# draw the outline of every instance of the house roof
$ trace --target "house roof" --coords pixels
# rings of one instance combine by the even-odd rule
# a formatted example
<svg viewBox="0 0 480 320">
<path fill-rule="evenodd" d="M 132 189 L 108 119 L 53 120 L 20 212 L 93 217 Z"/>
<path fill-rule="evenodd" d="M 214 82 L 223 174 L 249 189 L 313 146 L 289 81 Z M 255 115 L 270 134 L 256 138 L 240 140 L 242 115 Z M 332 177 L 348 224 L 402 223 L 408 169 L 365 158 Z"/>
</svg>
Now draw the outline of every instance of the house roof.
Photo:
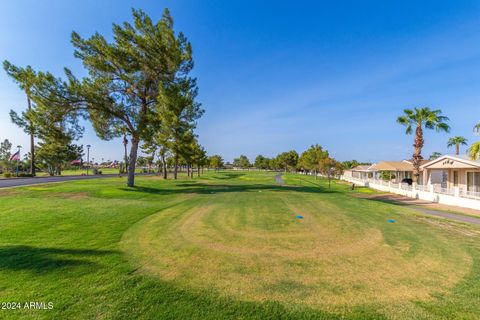
<svg viewBox="0 0 480 320">
<path fill-rule="evenodd" d="M 371 167 L 375 171 L 413 171 L 413 164 L 407 161 L 381 161 Z"/>
<path fill-rule="evenodd" d="M 425 164 L 421 166 L 422 169 L 425 168 L 441 169 L 444 168 L 480 168 L 480 159 L 474 160 L 470 158 L 466 155 L 444 155 L 440 157 Z"/>
<path fill-rule="evenodd" d="M 421 166 L 426 164 L 432 161 L 433 160 L 421 160 L 420 163 Z M 413 159 L 411 160 L 404 160 L 404 162 L 407 162 L 412 164 L 413 166 Z"/>
<path fill-rule="evenodd" d="M 351 171 L 371 171 L 368 169 L 372 166 L 368 165 L 359 165 L 351 169 Z"/>
</svg>

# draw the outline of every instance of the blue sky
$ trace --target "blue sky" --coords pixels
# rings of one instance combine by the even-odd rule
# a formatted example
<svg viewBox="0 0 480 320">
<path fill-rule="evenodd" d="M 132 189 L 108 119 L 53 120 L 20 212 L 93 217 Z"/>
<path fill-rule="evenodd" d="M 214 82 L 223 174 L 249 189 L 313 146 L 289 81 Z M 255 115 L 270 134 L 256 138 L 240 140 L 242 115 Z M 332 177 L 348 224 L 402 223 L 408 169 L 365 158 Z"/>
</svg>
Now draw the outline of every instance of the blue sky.
<svg viewBox="0 0 480 320">
<path fill-rule="evenodd" d="M 252 158 L 261 153 L 269 157 L 292 148 L 300 152 L 312 144 L 319 143 L 340 160 L 355 159 L 367 161 L 404 159 L 411 156 L 413 138 L 394 122 L 404 107 L 425 106 L 442 109 L 451 120 L 452 134 L 427 132 L 424 157 L 435 151 L 447 153 L 446 142 L 450 135 L 463 135 L 471 141 L 478 139 L 472 133 L 472 126 L 480 120 L 480 2 L 474 1 L 176 1 L 35 1 L 18 0 L 3 3 L 0 13 L 0 58 L 21 66 L 28 65 L 60 75 L 64 66 L 68 66 L 78 75 L 84 75 L 80 62 L 74 58 L 69 36 L 73 29 L 86 38 L 96 31 L 110 37 L 112 23 L 131 20 L 131 7 L 144 9 L 153 19 L 158 19 L 166 6 L 170 9 L 175 21 L 175 30 L 184 32 L 192 43 L 200 92 L 199 99 L 207 113 L 198 123 L 199 140 L 211 154 L 221 154 L 228 161 L 242 153 Z M 0 74 L 0 140 L 8 138 L 16 145 L 28 146 L 28 137 L 10 122 L 8 111 L 12 108 L 19 111 L 25 108 L 26 102 L 23 94 L 2 70 Z M 92 155 L 97 159 L 121 159 L 122 147 L 120 140 L 101 141 L 86 122 L 86 133 L 79 143 L 92 145 Z"/>
</svg>

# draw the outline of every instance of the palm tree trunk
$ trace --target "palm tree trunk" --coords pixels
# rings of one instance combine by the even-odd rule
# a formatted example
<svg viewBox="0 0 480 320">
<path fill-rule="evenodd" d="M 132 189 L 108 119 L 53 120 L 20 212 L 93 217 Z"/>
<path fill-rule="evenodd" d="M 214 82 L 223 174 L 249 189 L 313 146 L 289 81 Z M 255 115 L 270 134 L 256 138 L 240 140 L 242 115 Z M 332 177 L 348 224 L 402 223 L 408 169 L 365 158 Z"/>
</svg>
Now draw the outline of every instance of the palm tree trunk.
<svg viewBox="0 0 480 320">
<path fill-rule="evenodd" d="M 457 142 L 456 147 L 456 155 L 459 155 L 459 148 L 460 146 Z"/>
<path fill-rule="evenodd" d="M 417 183 L 419 178 L 420 172 L 420 168 L 421 162 L 423 159 L 421 152 L 424 145 L 423 132 L 421 123 L 418 123 L 417 126 L 416 130 L 414 143 L 413 166 L 413 174 L 412 178 L 413 182 Z"/>
</svg>

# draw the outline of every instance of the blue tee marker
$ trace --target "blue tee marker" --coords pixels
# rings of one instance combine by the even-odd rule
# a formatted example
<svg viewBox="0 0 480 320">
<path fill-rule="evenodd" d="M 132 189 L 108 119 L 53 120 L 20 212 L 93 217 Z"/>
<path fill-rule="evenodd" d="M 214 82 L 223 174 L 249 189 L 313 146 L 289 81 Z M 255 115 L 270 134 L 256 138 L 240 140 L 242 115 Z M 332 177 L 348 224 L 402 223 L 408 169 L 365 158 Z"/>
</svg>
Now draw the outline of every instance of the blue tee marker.
<svg viewBox="0 0 480 320">
<path fill-rule="evenodd" d="M 296 218 L 299 219 L 303 219 L 303 216 L 299 215 L 297 215 Z"/>
<path fill-rule="evenodd" d="M 395 223 L 395 220 L 393 219 L 388 219 L 387 222 L 390 223 Z"/>
</svg>

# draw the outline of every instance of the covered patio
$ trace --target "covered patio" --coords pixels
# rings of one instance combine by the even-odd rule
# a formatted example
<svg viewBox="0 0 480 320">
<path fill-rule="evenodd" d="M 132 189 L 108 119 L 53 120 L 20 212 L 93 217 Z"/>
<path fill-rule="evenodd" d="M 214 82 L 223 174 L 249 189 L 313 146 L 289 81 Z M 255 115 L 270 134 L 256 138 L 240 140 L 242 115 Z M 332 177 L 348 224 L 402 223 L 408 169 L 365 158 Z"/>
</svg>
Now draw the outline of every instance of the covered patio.
<svg viewBox="0 0 480 320">
<path fill-rule="evenodd" d="M 360 165 L 351 169 L 351 176 L 356 179 L 360 179 L 364 180 L 373 178 L 373 171 L 369 169 L 372 167 L 369 165 Z"/>
<path fill-rule="evenodd" d="M 411 179 L 413 174 L 413 166 L 411 162 L 405 160 L 403 161 L 381 161 L 371 167 L 371 170 L 375 172 L 373 177 L 378 180 L 382 179 L 381 178 L 382 172 L 389 172 L 392 178 L 391 181 L 395 183 L 401 183 L 403 179 Z"/>
</svg>

